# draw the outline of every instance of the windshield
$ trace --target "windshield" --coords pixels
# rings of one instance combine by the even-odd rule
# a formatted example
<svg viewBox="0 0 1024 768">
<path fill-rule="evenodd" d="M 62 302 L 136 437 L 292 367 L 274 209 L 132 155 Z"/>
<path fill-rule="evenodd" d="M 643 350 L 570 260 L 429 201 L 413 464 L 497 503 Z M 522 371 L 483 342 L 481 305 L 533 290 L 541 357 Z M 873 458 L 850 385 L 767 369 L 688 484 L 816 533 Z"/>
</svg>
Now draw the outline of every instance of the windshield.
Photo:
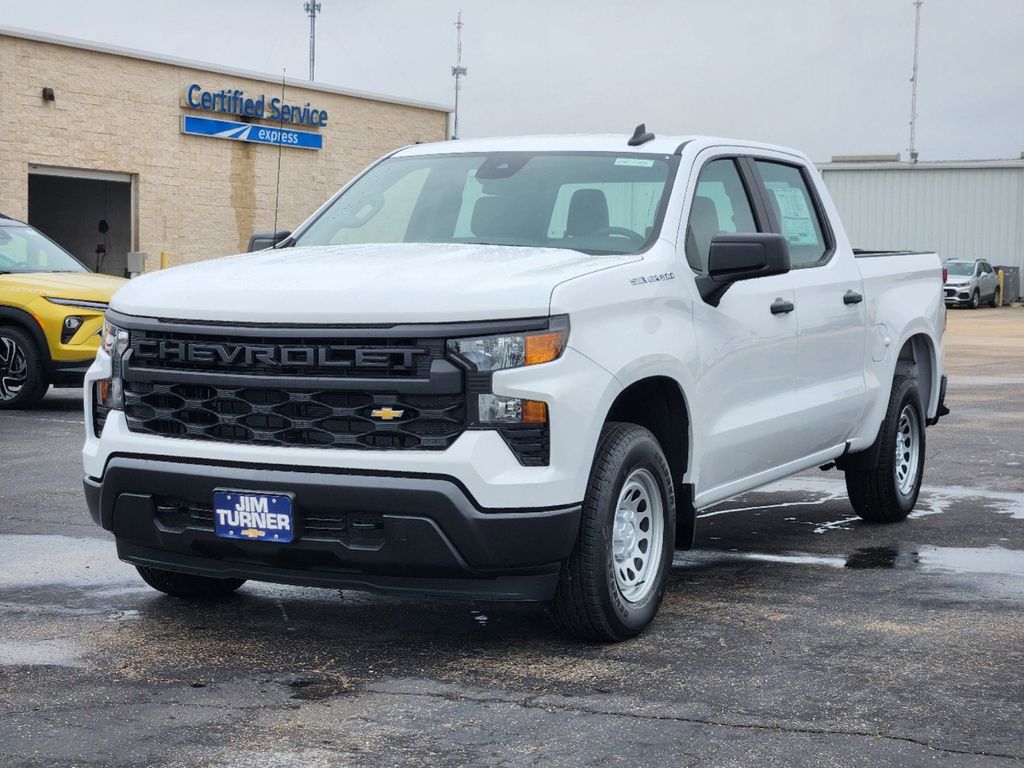
<svg viewBox="0 0 1024 768">
<path fill-rule="evenodd" d="M 58 245 L 28 225 L 18 226 L 0 226 L 0 273 L 78 272 L 86 272 L 86 268 Z"/>
<path fill-rule="evenodd" d="M 452 154 L 388 159 L 371 169 L 328 207 L 296 240 L 297 245 L 389 243 L 472 243 L 538 247 L 567 248 L 592 253 L 633 253 L 644 249 L 657 237 L 677 158 L 670 155 L 591 153 L 494 153 L 486 154 Z"/>
<path fill-rule="evenodd" d="M 969 276 L 973 275 L 975 266 L 973 262 L 946 262 L 945 265 L 949 275 L 964 276 Z"/>
</svg>

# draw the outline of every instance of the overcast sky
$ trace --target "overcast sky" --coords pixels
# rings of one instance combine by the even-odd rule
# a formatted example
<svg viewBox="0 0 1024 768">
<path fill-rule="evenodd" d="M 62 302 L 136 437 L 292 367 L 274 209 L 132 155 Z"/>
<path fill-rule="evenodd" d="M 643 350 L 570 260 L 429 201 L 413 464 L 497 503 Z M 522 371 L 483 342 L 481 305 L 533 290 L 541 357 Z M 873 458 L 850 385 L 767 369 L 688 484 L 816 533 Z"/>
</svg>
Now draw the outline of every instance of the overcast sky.
<svg viewBox="0 0 1024 768">
<path fill-rule="evenodd" d="M 460 133 L 463 137 L 556 132 L 629 132 L 642 120 L 656 133 L 709 133 L 759 139 L 800 147 L 820 161 L 838 154 L 905 152 L 907 147 L 914 16 L 912 0 L 458 0 L 323 0 L 317 28 L 317 79 L 335 85 L 442 103 L 452 103 L 456 12 L 463 8 L 465 81 L 460 104 Z M 1024 148 L 1024 0 L 925 0 L 922 15 L 917 144 L 922 160 L 1017 157 Z M 301 0 L 71 0 L 0 0 L 0 23 L 238 67 L 298 77 L 308 76 L 308 23 Z"/>
</svg>

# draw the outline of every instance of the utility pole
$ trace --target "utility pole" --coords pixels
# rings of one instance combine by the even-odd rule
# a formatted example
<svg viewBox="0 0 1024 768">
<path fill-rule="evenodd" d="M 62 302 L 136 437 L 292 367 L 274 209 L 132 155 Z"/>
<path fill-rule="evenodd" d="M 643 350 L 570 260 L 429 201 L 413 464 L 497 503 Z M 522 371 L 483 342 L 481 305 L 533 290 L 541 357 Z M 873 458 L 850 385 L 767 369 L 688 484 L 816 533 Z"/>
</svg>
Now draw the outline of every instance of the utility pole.
<svg viewBox="0 0 1024 768">
<path fill-rule="evenodd" d="M 920 30 L 921 8 L 924 0 L 914 0 L 916 18 L 915 23 L 913 66 L 911 81 L 912 85 L 911 104 L 909 127 L 909 144 L 908 151 L 910 163 L 915 164 L 919 158 L 915 143 L 915 134 L 917 113 L 916 109 L 918 84 L 918 65 Z"/>
<path fill-rule="evenodd" d="M 452 140 L 458 140 L 459 95 L 461 86 L 461 78 L 467 74 L 467 68 L 462 65 L 462 33 L 463 23 L 461 20 L 461 8 L 458 13 L 457 21 L 455 24 L 457 31 L 457 61 L 456 65 L 452 67 L 452 74 L 455 79 L 455 98 Z"/>
<path fill-rule="evenodd" d="M 304 9 L 310 19 L 309 61 L 309 81 L 315 81 L 315 30 L 317 13 L 321 11 L 321 3 L 314 0 L 310 0 L 304 3 Z"/>
</svg>

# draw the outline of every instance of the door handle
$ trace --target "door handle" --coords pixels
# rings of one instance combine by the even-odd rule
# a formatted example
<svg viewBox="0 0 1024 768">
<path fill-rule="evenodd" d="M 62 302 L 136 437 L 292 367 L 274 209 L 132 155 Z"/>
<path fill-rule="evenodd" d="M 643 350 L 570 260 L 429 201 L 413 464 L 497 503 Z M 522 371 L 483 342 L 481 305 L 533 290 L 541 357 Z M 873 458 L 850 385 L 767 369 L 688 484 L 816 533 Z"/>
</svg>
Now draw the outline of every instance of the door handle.
<svg viewBox="0 0 1024 768">
<path fill-rule="evenodd" d="M 848 289 L 843 296 L 843 301 L 845 305 L 857 304 L 863 301 L 863 297 L 861 293 Z"/>
<path fill-rule="evenodd" d="M 778 314 L 786 314 L 793 311 L 795 307 L 793 303 L 783 300 L 781 297 L 776 299 L 770 306 L 770 310 L 773 315 Z"/>
</svg>

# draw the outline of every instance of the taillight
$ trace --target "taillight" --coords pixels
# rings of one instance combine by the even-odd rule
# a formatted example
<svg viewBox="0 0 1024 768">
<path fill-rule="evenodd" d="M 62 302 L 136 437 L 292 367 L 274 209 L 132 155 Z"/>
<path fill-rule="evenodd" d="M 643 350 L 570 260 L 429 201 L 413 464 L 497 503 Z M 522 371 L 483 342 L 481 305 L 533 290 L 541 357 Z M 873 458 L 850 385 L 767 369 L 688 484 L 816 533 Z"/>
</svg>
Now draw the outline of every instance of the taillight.
<svg viewBox="0 0 1024 768">
<path fill-rule="evenodd" d="M 945 284 L 948 280 L 948 269 L 944 267 L 942 269 L 942 274 L 943 284 Z"/>
</svg>

